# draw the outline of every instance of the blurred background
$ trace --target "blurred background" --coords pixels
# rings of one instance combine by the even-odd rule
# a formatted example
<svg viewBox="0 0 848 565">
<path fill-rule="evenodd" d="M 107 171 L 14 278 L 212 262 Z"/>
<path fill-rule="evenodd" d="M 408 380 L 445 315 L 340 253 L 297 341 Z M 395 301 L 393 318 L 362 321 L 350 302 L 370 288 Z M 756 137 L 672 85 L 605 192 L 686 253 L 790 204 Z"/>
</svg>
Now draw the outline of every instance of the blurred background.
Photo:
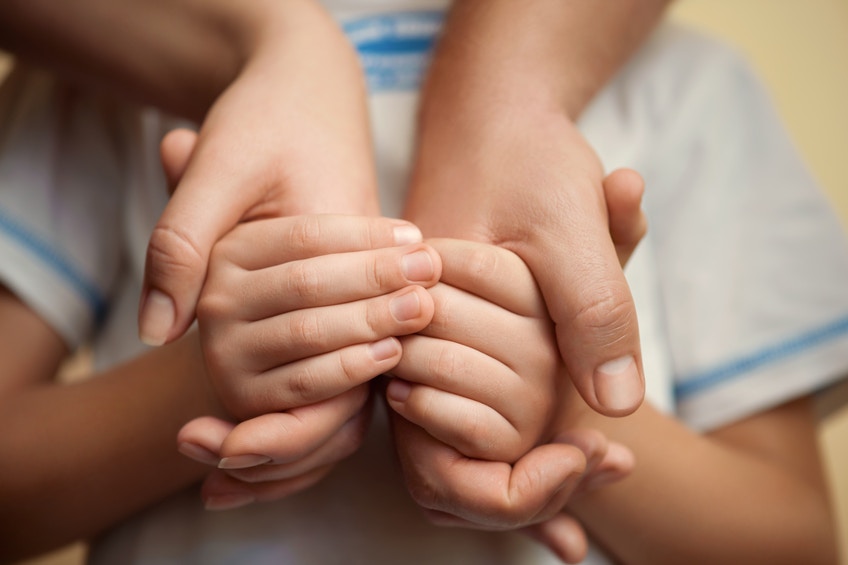
<svg viewBox="0 0 848 565">
<path fill-rule="evenodd" d="M 771 90 L 776 104 L 801 153 L 840 213 L 844 223 L 848 228 L 848 0 L 677 0 L 670 17 L 701 28 L 734 44 L 747 55 Z M 832 484 L 842 546 L 842 564 L 848 565 L 848 384 L 827 394 L 821 401 L 821 431 L 820 435 Z M 18 565 L 77 565 L 83 560 L 84 547 L 75 545 L 39 559 L 24 562 Z M 0 73 L 7 63 L 0 53 Z"/>
</svg>

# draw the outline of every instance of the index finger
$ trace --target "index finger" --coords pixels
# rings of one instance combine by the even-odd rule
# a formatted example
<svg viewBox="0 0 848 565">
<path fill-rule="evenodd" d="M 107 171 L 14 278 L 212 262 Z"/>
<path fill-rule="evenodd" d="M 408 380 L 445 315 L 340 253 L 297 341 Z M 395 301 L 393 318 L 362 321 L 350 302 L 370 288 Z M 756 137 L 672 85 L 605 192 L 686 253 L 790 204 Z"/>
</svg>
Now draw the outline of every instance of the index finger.
<svg viewBox="0 0 848 565">
<path fill-rule="evenodd" d="M 256 270 L 288 262 L 334 253 L 343 253 L 369 250 L 417 243 L 422 240 L 420 229 L 408 222 L 389 218 L 324 214 L 276 218 L 247 222 L 236 227 L 216 245 L 215 252 L 223 255 L 246 270 Z"/>
</svg>

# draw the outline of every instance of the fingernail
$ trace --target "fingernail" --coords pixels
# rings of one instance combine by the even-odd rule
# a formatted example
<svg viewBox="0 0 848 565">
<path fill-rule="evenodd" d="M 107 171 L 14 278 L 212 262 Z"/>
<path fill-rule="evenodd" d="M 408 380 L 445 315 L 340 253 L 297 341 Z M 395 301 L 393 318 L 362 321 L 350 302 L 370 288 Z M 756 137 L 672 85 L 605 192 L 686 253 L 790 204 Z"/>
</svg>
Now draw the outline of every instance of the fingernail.
<svg viewBox="0 0 848 565">
<path fill-rule="evenodd" d="M 396 245 L 404 245 L 421 242 L 423 238 L 421 231 L 416 226 L 408 224 L 394 226 L 394 240 Z"/>
<path fill-rule="evenodd" d="M 632 356 L 627 356 L 607 362 L 598 367 L 594 376 L 595 393 L 599 403 L 604 407 L 614 412 L 625 412 L 634 410 L 642 402 L 644 390 L 635 360 Z"/>
<path fill-rule="evenodd" d="M 381 361 L 389 359 L 396 356 L 399 350 L 399 345 L 396 339 L 390 338 L 385 338 L 385 339 L 369 344 L 368 348 L 372 358 L 376 361 Z"/>
<path fill-rule="evenodd" d="M 139 334 L 142 342 L 151 346 L 159 346 L 164 344 L 174 323 L 175 317 L 175 310 L 173 301 L 165 294 L 160 291 L 153 289 L 148 294 L 140 317 Z"/>
<path fill-rule="evenodd" d="M 399 402 L 405 402 L 409 396 L 412 387 L 408 382 L 394 377 L 389 383 L 387 387 L 387 397 L 392 400 Z"/>
<path fill-rule="evenodd" d="M 403 256 L 401 263 L 402 272 L 405 278 L 410 281 L 428 281 L 433 277 L 434 271 L 434 266 L 431 257 L 426 251 L 421 250 Z"/>
<path fill-rule="evenodd" d="M 390 304 L 390 312 L 397 321 L 405 321 L 414 319 L 420 315 L 420 302 L 416 292 L 409 292 L 393 299 Z"/>
<path fill-rule="evenodd" d="M 218 468 L 226 470 L 242 469 L 259 466 L 269 462 L 273 459 L 264 455 L 248 454 L 240 455 L 222 458 L 218 464 Z"/>
<path fill-rule="evenodd" d="M 178 445 L 178 450 L 180 453 L 193 460 L 205 464 L 215 466 L 219 465 L 219 459 L 215 454 L 199 445 L 187 442 L 183 442 Z"/>
<path fill-rule="evenodd" d="M 255 502 L 255 496 L 248 494 L 223 494 L 221 495 L 213 495 L 206 498 L 204 504 L 206 510 L 215 511 L 228 510 L 242 507 Z"/>
</svg>

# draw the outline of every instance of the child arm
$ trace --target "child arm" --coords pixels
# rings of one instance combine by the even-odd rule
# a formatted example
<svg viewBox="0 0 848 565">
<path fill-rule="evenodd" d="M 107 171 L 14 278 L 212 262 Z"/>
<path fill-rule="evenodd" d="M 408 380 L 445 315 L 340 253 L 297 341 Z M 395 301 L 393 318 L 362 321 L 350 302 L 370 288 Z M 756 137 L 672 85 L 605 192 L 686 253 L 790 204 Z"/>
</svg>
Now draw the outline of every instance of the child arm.
<svg viewBox="0 0 848 565">
<path fill-rule="evenodd" d="M 701 436 L 647 404 L 631 417 L 621 422 L 597 419 L 587 414 L 583 424 L 595 426 L 632 449 L 639 463 L 627 480 L 576 500 L 570 508 L 597 540 L 623 563 L 741 562 L 748 563 L 835 563 L 836 555 L 834 532 L 817 444 L 815 415 L 809 397 L 804 397 Z"/>
<path fill-rule="evenodd" d="M 43 552 L 78 539 L 91 537 L 144 508 L 202 478 L 204 469 L 180 456 L 173 447 L 173 438 L 183 421 L 204 414 L 224 415 L 206 383 L 199 344 L 194 332 L 168 346 L 150 352 L 89 380 L 67 383 L 56 381 L 57 370 L 68 355 L 67 347 L 56 331 L 10 292 L 0 291 L 0 358 L 3 362 L 0 384 L 0 448 L 3 454 L 0 473 L 0 557 L 4 561 Z"/>
</svg>

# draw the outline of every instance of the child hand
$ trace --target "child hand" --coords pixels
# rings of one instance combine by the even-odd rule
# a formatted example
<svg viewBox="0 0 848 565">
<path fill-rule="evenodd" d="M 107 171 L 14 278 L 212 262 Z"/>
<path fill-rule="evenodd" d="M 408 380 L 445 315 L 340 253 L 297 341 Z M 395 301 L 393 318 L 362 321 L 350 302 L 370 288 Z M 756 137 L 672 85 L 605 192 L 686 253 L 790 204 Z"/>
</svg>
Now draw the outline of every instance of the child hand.
<svg viewBox="0 0 848 565">
<path fill-rule="evenodd" d="M 251 483 L 279 483 L 251 486 L 253 496 L 265 499 L 289 488 L 281 483 L 298 484 L 357 449 L 366 421 L 370 379 L 392 368 L 400 358 L 400 345 L 395 337 L 420 330 L 430 321 L 434 304 L 424 288 L 435 283 L 440 273 L 440 259 L 433 249 L 419 242 L 421 234 L 410 224 L 388 219 L 345 216 L 308 216 L 258 221 L 242 224 L 215 246 L 198 311 L 200 335 L 210 382 L 226 411 L 242 422 L 236 426 L 206 418 L 185 425 L 179 437 L 183 452 L 216 462 L 233 477 Z"/>
</svg>

